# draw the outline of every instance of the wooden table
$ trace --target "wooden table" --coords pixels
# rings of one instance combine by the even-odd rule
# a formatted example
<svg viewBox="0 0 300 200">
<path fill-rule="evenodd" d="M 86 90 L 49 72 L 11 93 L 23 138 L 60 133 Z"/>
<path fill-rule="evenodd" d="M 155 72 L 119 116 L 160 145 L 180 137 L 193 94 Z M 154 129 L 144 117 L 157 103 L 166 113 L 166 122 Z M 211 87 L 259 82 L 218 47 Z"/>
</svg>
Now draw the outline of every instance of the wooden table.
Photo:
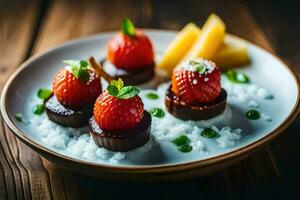
<svg viewBox="0 0 300 200">
<path fill-rule="evenodd" d="M 173 29 L 178 30 L 188 22 L 193 21 L 200 25 L 204 22 L 207 16 L 212 12 L 219 14 L 226 22 L 228 32 L 242 37 L 280 56 L 300 72 L 299 10 L 298 5 L 271 1 L 224 1 L 198 0 L 170 1 L 149 0 L 145 1 L 92 1 L 84 0 L 78 1 L 0 0 L 0 85 L 1 89 L 10 74 L 25 60 L 34 54 L 44 51 L 67 40 L 89 34 L 119 29 L 120 22 L 124 16 L 129 16 L 139 27 Z M 287 131 L 249 158 L 234 166 L 229 167 L 212 175 L 187 181 L 163 183 L 131 183 L 97 180 L 79 175 L 59 168 L 41 157 L 13 136 L 1 119 L 0 136 L 0 199 L 78 199 L 82 198 L 86 199 L 99 197 L 100 193 L 106 199 L 130 197 L 139 199 L 182 198 L 192 199 L 201 197 L 206 198 L 242 198 L 251 199 L 261 197 L 289 198 L 298 196 L 299 191 L 300 165 L 299 154 L 300 148 L 299 141 L 300 137 L 299 133 L 300 123 L 296 121 Z"/>
</svg>

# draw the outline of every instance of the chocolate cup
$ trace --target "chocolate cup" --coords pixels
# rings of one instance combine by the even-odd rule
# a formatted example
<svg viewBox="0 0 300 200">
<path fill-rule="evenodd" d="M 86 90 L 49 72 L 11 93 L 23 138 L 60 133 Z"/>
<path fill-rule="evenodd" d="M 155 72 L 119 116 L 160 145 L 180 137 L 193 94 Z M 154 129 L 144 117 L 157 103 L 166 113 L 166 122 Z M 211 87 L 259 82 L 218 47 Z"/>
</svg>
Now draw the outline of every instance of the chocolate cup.
<svg viewBox="0 0 300 200">
<path fill-rule="evenodd" d="M 171 84 L 166 93 L 165 104 L 168 112 L 170 113 L 177 118 L 184 120 L 206 120 L 214 117 L 220 114 L 224 111 L 226 107 L 226 103 L 227 95 L 226 91 L 222 88 L 221 92 L 218 98 L 212 102 L 204 104 L 202 103 L 196 103 L 192 105 L 187 105 L 182 102 L 180 102 L 179 98 L 173 93 L 171 89 Z"/>
<path fill-rule="evenodd" d="M 115 151 L 122 152 L 129 151 L 144 145 L 150 138 L 151 124 L 151 115 L 146 111 L 144 111 L 144 115 L 139 124 L 135 127 L 124 131 L 118 132 L 103 132 L 98 125 L 95 120 L 94 117 L 90 118 L 89 123 L 89 128 L 91 135 L 95 142 L 99 147 L 103 147 L 110 150 Z"/>
<path fill-rule="evenodd" d="M 44 102 L 45 109 L 48 117 L 50 120 L 63 126 L 68 127 L 77 128 L 82 127 L 87 125 L 88 123 L 89 118 L 93 115 L 93 107 L 92 105 L 85 108 L 81 110 L 75 110 L 68 108 L 67 108 L 60 103 L 54 94 L 47 99 Z"/>
<path fill-rule="evenodd" d="M 137 85 L 148 82 L 149 81 L 155 76 L 155 66 L 154 62 L 153 64 L 149 66 L 145 66 L 137 69 L 129 70 L 118 69 L 110 62 L 105 59 L 103 59 L 100 63 L 103 68 L 104 71 L 110 75 L 113 79 L 117 79 L 121 78 L 124 81 L 125 85 Z"/>
</svg>

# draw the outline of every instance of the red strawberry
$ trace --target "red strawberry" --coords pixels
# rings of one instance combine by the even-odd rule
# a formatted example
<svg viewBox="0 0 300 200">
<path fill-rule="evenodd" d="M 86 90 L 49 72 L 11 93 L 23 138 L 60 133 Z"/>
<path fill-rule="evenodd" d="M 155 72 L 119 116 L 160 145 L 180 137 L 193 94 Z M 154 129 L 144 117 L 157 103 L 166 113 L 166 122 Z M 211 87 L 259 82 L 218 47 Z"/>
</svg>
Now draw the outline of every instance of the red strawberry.
<svg viewBox="0 0 300 200">
<path fill-rule="evenodd" d="M 112 64 L 121 69 L 128 70 L 145 67 L 152 65 L 154 61 L 154 57 L 153 48 L 151 43 L 148 37 L 140 30 L 135 30 L 135 29 L 131 21 L 127 18 L 125 18 L 122 23 L 122 32 L 119 33 L 110 40 L 108 44 L 108 58 Z"/>
<path fill-rule="evenodd" d="M 213 101 L 218 98 L 221 92 L 220 75 L 220 71 L 216 65 L 212 62 L 207 60 L 201 59 L 190 60 L 185 62 L 179 67 L 174 70 L 172 77 L 172 90 L 179 98 L 183 102 L 187 104 L 191 104 L 194 102 L 204 103 L 208 103 Z"/>
<path fill-rule="evenodd" d="M 123 83 L 120 79 L 119 81 L 113 81 L 106 91 L 101 94 L 96 101 L 94 108 L 94 116 L 95 120 L 103 131 L 112 131 L 110 132 L 120 131 L 132 128 L 138 125 L 143 116 L 144 111 L 143 104 L 141 98 L 137 95 L 139 90 L 131 86 L 127 86 L 123 87 Z"/>
<path fill-rule="evenodd" d="M 59 71 L 55 77 L 53 83 L 53 92 L 56 97 L 61 104 L 67 107 L 75 109 L 79 109 L 93 104 L 102 91 L 102 88 L 100 80 L 96 73 L 87 67 L 87 62 L 83 61 L 74 61 L 70 60 L 64 61 L 68 65 Z"/>
</svg>

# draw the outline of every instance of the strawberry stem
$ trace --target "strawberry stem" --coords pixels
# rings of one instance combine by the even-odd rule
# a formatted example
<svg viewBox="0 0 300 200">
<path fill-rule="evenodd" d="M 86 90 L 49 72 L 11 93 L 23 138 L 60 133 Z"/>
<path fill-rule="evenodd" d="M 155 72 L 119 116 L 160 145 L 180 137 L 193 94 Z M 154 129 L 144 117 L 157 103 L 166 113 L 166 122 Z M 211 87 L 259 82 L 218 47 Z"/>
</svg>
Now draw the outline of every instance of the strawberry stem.
<svg viewBox="0 0 300 200">
<path fill-rule="evenodd" d="M 134 25 L 130 19 L 126 17 L 127 18 L 124 18 L 121 25 L 121 29 L 123 33 L 124 34 L 128 36 L 133 37 L 135 36 L 135 29 Z"/>
</svg>

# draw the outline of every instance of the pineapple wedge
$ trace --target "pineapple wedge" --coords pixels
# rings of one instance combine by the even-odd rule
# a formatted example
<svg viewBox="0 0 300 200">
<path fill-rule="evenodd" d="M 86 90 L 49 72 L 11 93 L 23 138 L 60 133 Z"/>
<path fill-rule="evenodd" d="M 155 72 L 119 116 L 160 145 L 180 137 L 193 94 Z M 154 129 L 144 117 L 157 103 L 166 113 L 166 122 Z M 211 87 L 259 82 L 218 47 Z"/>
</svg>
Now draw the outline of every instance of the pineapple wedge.
<svg viewBox="0 0 300 200">
<path fill-rule="evenodd" d="M 226 70 L 230 68 L 248 64 L 250 61 L 248 54 L 247 47 L 245 43 L 236 38 L 232 36 L 226 36 L 224 42 L 214 58 L 212 60 L 218 65 L 221 70 Z"/>
<path fill-rule="evenodd" d="M 158 67 L 163 69 L 171 76 L 173 69 L 179 62 L 184 56 L 194 43 L 198 37 L 200 33 L 200 29 L 193 23 L 189 23 L 179 32 L 175 38 L 168 46 L 162 58 L 158 64 Z"/>
<path fill-rule="evenodd" d="M 204 25 L 198 38 L 191 48 L 180 62 L 181 63 L 185 60 L 199 57 L 208 59 L 212 59 L 213 58 L 223 42 L 225 35 L 225 25 L 223 21 L 216 15 L 215 14 L 211 14 L 208 18 Z"/>
</svg>

